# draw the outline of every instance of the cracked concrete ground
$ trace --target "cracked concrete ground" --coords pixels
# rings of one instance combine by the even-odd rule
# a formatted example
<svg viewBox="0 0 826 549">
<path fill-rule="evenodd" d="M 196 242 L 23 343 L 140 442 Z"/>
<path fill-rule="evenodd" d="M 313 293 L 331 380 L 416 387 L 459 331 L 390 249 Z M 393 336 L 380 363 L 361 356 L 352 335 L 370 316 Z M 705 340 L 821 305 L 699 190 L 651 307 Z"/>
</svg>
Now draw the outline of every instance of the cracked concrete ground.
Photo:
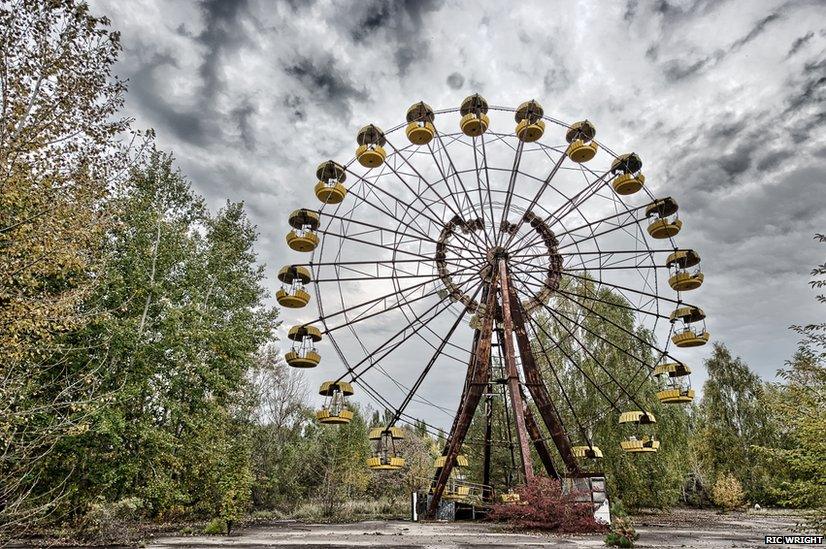
<svg viewBox="0 0 826 549">
<path fill-rule="evenodd" d="M 158 538 L 149 547 L 164 549 L 231 547 L 238 549 L 255 549 L 263 547 L 296 548 L 317 547 L 350 549 L 360 547 L 429 548 L 551 547 L 604 547 L 601 535 L 553 535 L 507 531 L 491 524 L 462 522 L 454 523 L 416 523 L 401 521 L 366 521 L 352 524 L 305 524 L 294 522 L 281 522 L 246 528 L 230 536 L 195 536 Z M 770 534 L 799 532 L 795 525 L 799 520 L 794 514 L 764 513 L 736 513 L 721 515 L 712 511 L 683 509 L 666 514 L 638 515 L 635 520 L 640 538 L 636 547 L 676 547 L 719 548 L 764 547 L 763 536 Z"/>
</svg>

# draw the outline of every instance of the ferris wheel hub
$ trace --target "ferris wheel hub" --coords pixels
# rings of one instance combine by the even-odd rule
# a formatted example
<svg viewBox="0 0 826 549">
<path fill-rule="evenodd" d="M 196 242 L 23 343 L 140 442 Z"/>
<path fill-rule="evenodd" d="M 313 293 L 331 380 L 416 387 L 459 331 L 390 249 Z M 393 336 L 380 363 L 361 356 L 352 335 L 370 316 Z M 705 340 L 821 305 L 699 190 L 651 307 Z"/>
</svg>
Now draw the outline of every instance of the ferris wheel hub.
<svg viewBox="0 0 826 549">
<path fill-rule="evenodd" d="M 489 248 L 487 254 L 487 259 L 490 264 L 495 264 L 501 259 L 507 260 L 509 256 L 508 251 L 505 247 L 501 246 L 494 246 Z"/>
</svg>

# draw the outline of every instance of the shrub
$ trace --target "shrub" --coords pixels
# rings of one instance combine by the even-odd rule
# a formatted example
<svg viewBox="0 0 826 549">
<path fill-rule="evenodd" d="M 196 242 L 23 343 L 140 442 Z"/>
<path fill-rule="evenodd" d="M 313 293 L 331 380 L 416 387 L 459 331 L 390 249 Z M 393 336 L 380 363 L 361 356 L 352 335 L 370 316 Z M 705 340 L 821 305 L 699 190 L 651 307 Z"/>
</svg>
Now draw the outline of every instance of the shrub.
<svg viewBox="0 0 826 549">
<path fill-rule="evenodd" d="M 221 518 L 214 518 L 205 526 L 204 530 L 204 534 L 209 535 L 219 535 L 227 533 L 227 524 L 225 520 Z"/>
<path fill-rule="evenodd" d="M 574 494 L 563 494 L 560 482 L 546 477 L 537 477 L 531 484 L 515 489 L 520 497 L 519 503 L 506 503 L 493 505 L 488 516 L 490 520 L 510 523 L 518 527 L 564 533 L 604 532 L 605 527 L 594 520 L 592 504 L 577 502 Z"/>
<path fill-rule="evenodd" d="M 739 481 L 731 474 L 729 473 L 718 477 L 712 488 L 712 500 L 715 505 L 726 510 L 732 510 L 742 506 L 744 499 L 744 495 L 742 487 Z"/>
<path fill-rule="evenodd" d="M 100 501 L 91 505 L 88 511 L 79 522 L 76 534 L 82 539 L 96 539 L 110 541 L 122 541 L 128 539 L 130 535 L 130 529 L 143 509 L 143 501 L 136 497 L 128 497 L 115 502 Z"/>
<path fill-rule="evenodd" d="M 629 515 L 621 499 L 617 499 L 611 502 L 610 509 L 610 513 L 612 517 L 627 518 Z"/>
<path fill-rule="evenodd" d="M 630 519 L 625 517 L 617 517 L 612 520 L 609 533 L 605 536 L 605 544 L 609 546 L 615 546 L 625 548 L 633 547 L 635 540 L 639 537 Z"/>
</svg>

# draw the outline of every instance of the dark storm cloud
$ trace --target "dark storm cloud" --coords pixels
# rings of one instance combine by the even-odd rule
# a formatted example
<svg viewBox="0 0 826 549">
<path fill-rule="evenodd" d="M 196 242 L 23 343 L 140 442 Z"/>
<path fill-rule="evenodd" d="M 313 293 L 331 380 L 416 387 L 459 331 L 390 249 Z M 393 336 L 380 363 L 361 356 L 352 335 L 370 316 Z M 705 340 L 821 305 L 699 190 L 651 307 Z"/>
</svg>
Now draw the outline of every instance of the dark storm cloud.
<svg viewBox="0 0 826 549">
<path fill-rule="evenodd" d="M 240 133 L 246 150 L 254 151 L 256 142 L 253 129 L 250 124 L 250 118 L 256 114 L 256 110 L 248 101 L 244 101 L 240 106 L 231 111 L 231 117 L 235 122 Z"/>
<path fill-rule="evenodd" d="M 241 15 L 247 11 L 248 5 L 247 0 L 202 0 L 199 4 L 203 13 L 205 25 L 203 31 L 195 38 L 208 49 L 198 72 L 202 81 L 204 99 L 210 100 L 224 87 L 220 74 L 221 58 L 226 49 L 235 47 L 243 41 L 246 34 L 239 30 Z"/>
<path fill-rule="evenodd" d="M 795 54 L 811 40 L 814 36 L 814 32 L 810 32 L 805 35 L 801 37 L 796 39 L 793 43 L 786 57 L 791 57 Z"/>
<path fill-rule="evenodd" d="M 737 50 L 754 39 L 765 31 L 767 25 L 780 17 L 779 14 L 773 13 L 760 20 L 747 34 L 733 43 L 731 47 L 732 51 Z"/>
<path fill-rule="evenodd" d="M 798 77 L 789 83 L 789 88 L 793 90 L 787 102 L 787 107 L 784 114 L 795 119 L 796 123 L 792 129 L 791 136 L 793 140 L 798 143 L 808 140 L 812 131 L 826 122 L 826 111 L 822 108 L 826 101 L 826 60 L 807 62 Z"/>
<path fill-rule="evenodd" d="M 447 77 L 447 83 L 450 88 L 455 89 L 460 89 L 464 83 L 465 79 L 460 73 L 454 72 Z"/>
<path fill-rule="evenodd" d="M 177 69 L 178 65 L 175 59 L 169 54 L 155 53 L 149 61 L 139 66 L 129 78 L 129 93 L 130 101 L 137 101 L 141 109 L 146 115 L 149 124 L 160 130 L 168 130 L 177 138 L 184 142 L 200 146 L 209 144 L 211 133 L 202 112 L 170 103 L 163 92 L 166 84 L 158 75 L 159 70 L 165 68 Z"/>
<path fill-rule="evenodd" d="M 637 8 L 637 0 L 628 0 L 623 14 L 623 18 L 625 21 L 630 23 L 634 18 Z"/>
<path fill-rule="evenodd" d="M 692 52 L 688 53 L 689 59 L 682 57 L 670 60 L 664 64 L 663 69 L 666 78 L 675 82 L 705 70 L 717 64 L 730 55 L 736 52 L 763 33 L 768 25 L 780 18 L 779 14 L 773 13 L 759 20 L 748 33 L 733 42 L 727 50 L 717 49 L 708 54 L 697 57 L 696 52 Z M 656 59 L 657 52 L 656 47 L 652 52 L 652 58 Z M 694 59 L 690 59 L 692 53 L 694 54 Z"/>
<path fill-rule="evenodd" d="M 304 57 L 284 65 L 284 72 L 301 84 L 305 92 L 324 110 L 343 114 L 348 118 L 351 114 L 351 104 L 352 100 L 363 101 L 369 99 L 369 92 L 364 88 L 358 88 L 349 78 L 347 72 L 341 69 L 334 58 L 328 57 L 323 60 Z"/>
<path fill-rule="evenodd" d="M 430 52 L 424 20 L 429 13 L 438 10 L 442 3 L 436 0 L 377 0 L 372 2 L 361 2 L 357 4 L 359 13 L 353 14 L 354 4 L 345 4 L 348 15 L 332 23 L 349 25 L 349 35 L 356 44 L 377 45 L 390 50 L 400 76 L 406 75 L 410 66 L 414 63 L 428 59 Z"/>
</svg>

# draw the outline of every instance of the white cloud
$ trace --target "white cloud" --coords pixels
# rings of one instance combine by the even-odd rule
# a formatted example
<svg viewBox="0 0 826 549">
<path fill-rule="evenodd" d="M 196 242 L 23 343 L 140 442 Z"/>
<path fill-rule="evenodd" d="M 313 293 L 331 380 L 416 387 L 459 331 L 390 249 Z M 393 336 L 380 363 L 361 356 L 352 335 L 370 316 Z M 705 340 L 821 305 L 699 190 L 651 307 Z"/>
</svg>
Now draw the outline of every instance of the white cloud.
<svg viewBox="0 0 826 549">
<path fill-rule="evenodd" d="M 826 171 L 823 101 L 824 18 L 818 3 L 739 2 L 575 2 L 503 4 L 497 1 L 428 3 L 376 2 L 205 2 L 200 5 L 148 1 L 127 3 L 95 0 L 95 9 L 108 15 L 123 34 L 124 51 L 118 72 L 131 79 L 127 107 L 139 127 L 155 126 L 161 147 L 173 150 L 181 166 L 214 207 L 230 200 L 244 200 L 261 233 L 258 251 L 276 288 L 275 271 L 296 258 L 282 242 L 289 211 L 317 203 L 312 193 L 316 164 L 330 157 L 344 162 L 352 157 L 357 128 L 370 121 L 386 128 L 402 122 L 408 105 L 422 99 L 437 108 L 454 107 L 468 94 L 479 91 L 492 103 L 512 106 L 535 97 L 550 115 L 569 122 L 587 117 L 596 124 L 599 138 L 618 152 L 633 150 L 642 156 L 649 186 L 655 194 L 676 197 L 686 226 L 679 245 L 700 250 L 708 282 L 690 298 L 708 311 L 710 331 L 763 376 L 770 377 L 794 349 L 796 339 L 786 326 L 818 320 L 813 296 L 806 284 L 809 269 L 823 256 L 811 235 L 826 228 L 823 177 Z M 453 408 L 464 372 L 455 361 L 438 365 L 423 389 L 438 403 Z M 413 379 L 430 351 L 419 343 L 385 367 L 407 383 Z M 410 411 L 446 426 L 448 417 L 414 404 Z M 699 365 L 710 349 L 686 353 L 701 384 L 704 374 Z M 329 368 L 308 373 L 314 384 L 331 375 Z M 325 367 L 338 364 L 331 349 L 325 348 Z M 548 131 L 547 141 L 562 143 L 561 136 Z M 399 390 L 387 393 L 395 403 L 403 396 Z M 282 317 L 288 326 L 294 316 L 285 309 Z M 374 336 L 391 322 L 375 323 Z M 378 291 L 362 283 L 363 293 Z"/>
</svg>

